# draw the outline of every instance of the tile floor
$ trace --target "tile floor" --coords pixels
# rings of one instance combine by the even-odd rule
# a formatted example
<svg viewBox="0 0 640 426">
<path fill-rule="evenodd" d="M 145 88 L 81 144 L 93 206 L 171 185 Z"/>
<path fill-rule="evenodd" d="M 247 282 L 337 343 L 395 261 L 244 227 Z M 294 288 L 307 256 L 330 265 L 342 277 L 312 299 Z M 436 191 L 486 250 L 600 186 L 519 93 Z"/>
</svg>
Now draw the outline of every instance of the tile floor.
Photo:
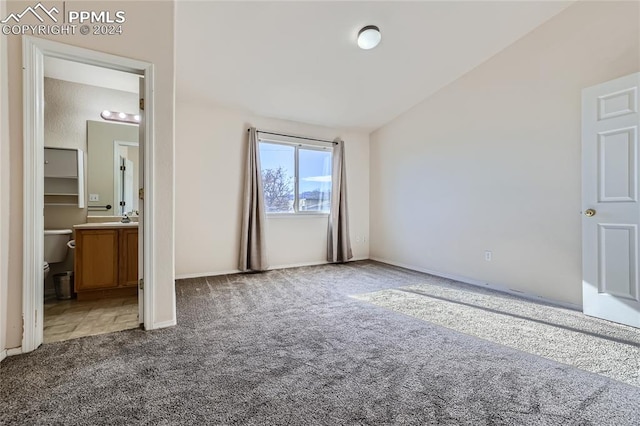
<svg viewBox="0 0 640 426">
<path fill-rule="evenodd" d="M 138 312 L 137 295 L 132 297 L 82 301 L 76 299 L 66 300 L 58 300 L 54 298 L 46 298 L 44 305 L 44 344 L 87 336 L 114 332 L 138 327 Z"/>
</svg>

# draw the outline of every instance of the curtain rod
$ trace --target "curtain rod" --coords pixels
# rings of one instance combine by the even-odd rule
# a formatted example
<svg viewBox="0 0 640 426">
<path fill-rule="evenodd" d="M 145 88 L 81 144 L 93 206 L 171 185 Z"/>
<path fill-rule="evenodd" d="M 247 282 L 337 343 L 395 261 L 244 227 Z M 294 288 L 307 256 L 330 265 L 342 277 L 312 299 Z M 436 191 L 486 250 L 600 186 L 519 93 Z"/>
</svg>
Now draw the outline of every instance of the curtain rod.
<svg viewBox="0 0 640 426">
<path fill-rule="evenodd" d="M 336 145 L 338 144 L 337 142 L 312 138 L 285 134 L 276 133 L 258 130 L 256 130 L 257 133 L 261 133 L 279 136 L 289 137 L 294 138 L 308 140 L 329 143 Z M 251 129 L 247 129 L 248 132 Z"/>
</svg>

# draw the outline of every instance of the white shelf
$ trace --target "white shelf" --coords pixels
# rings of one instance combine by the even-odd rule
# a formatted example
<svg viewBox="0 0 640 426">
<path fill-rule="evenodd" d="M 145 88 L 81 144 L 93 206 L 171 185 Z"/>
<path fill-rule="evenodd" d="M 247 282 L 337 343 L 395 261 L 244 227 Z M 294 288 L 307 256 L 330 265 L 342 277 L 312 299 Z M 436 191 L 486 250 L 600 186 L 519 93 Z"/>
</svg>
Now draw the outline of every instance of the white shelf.
<svg viewBox="0 0 640 426">
<path fill-rule="evenodd" d="M 75 206 L 81 208 L 85 208 L 84 155 L 83 150 L 75 149 L 49 148 L 45 147 L 44 195 L 50 199 L 45 199 L 45 205 L 50 206 Z M 52 197 L 67 197 L 57 199 Z"/>
</svg>

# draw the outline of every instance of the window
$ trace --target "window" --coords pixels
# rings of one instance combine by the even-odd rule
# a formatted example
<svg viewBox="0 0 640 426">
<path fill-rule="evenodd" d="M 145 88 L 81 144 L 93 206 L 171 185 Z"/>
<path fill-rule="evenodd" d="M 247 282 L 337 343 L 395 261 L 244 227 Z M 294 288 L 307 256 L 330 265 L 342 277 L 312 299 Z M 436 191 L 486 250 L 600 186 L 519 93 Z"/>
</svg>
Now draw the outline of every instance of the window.
<svg viewBox="0 0 640 426">
<path fill-rule="evenodd" d="M 259 147 L 265 204 L 267 213 L 328 213 L 330 209 L 331 195 L 331 168 L 332 148 L 319 146 L 293 144 L 260 140 Z"/>
</svg>

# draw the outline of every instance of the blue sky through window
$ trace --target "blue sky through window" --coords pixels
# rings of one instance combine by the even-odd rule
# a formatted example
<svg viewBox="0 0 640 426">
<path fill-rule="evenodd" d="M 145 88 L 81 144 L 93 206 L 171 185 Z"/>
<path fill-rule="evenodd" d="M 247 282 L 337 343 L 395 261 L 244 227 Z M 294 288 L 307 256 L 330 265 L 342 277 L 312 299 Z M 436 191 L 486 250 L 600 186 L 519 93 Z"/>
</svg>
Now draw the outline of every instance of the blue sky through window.
<svg viewBox="0 0 640 426">
<path fill-rule="evenodd" d="M 299 158 L 300 188 L 300 192 L 319 190 L 325 187 L 327 182 L 331 181 L 331 150 L 309 150 L 301 148 Z M 276 169 L 282 166 L 288 176 L 294 177 L 295 169 L 295 149 L 293 146 L 260 142 L 260 153 L 261 167 L 263 170 L 270 169 Z"/>
<path fill-rule="evenodd" d="M 331 177 L 331 151 L 325 151 L 300 149 L 299 154 L 300 193 L 317 190 L 325 192 L 330 189 Z"/>
<path fill-rule="evenodd" d="M 295 171 L 295 161 L 294 157 L 295 153 L 295 149 L 293 146 L 277 144 L 273 144 L 261 142 L 260 145 L 260 154 L 261 168 L 262 170 L 282 168 L 285 169 L 287 175 L 293 178 Z"/>
</svg>

